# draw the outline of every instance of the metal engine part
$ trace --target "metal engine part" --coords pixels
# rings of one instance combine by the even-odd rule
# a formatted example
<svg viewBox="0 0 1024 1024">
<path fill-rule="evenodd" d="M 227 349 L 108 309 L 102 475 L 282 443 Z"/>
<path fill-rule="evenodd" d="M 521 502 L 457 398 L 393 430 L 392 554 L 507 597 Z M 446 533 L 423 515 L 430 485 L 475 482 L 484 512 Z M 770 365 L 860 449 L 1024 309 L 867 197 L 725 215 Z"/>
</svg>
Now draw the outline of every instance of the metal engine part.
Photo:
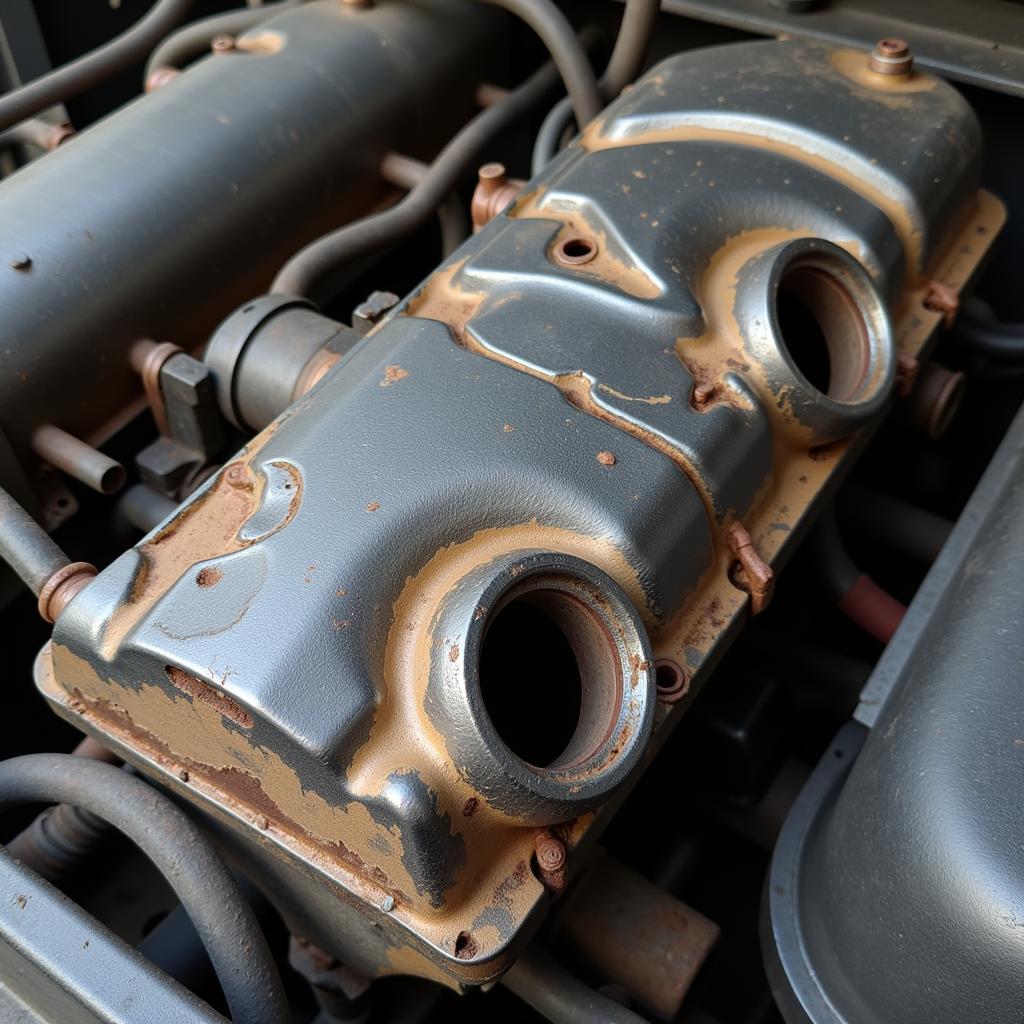
<svg viewBox="0 0 1024 1024">
<path fill-rule="evenodd" d="M 704 50 L 668 58 L 621 97 L 551 166 L 257 436 L 175 514 L 73 597 L 37 663 L 37 684 L 55 709 L 206 813 L 233 856 L 250 867 L 297 934 L 370 976 L 398 972 L 476 985 L 500 976 L 541 918 L 548 896 L 531 866 L 537 829 L 550 829 L 575 863 L 682 712 L 750 611 L 760 610 L 811 509 L 837 482 L 890 401 L 898 378 L 926 348 L 942 314 L 926 302 L 935 283 L 963 288 L 1003 221 L 1002 205 L 979 188 L 979 125 L 957 91 L 924 71 L 895 77 L 871 72 L 866 53 L 803 42 L 763 42 Z M 556 632 L 578 675 L 577 724 L 542 758 L 499 722 L 490 677 L 548 679 L 539 632 L 491 655 L 504 615 Z M 557 733 L 547 698 L 528 709 L 535 733 Z"/>
</svg>

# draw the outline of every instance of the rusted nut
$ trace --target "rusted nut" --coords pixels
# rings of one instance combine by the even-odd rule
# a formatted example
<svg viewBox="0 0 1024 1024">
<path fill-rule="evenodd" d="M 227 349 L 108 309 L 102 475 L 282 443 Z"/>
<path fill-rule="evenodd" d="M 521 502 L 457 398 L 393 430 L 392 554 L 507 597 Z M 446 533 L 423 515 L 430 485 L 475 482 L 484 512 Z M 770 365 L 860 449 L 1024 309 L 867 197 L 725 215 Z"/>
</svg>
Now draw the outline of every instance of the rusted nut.
<svg viewBox="0 0 1024 1024">
<path fill-rule="evenodd" d="M 936 363 L 925 363 L 921 368 L 912 391 L 909 396 L 906 407 L 911 423 L 931 440 L 937 440 L 946 433 L 962 402 L 967 379 L 962 372 L 954 372 Z"/>
<path fill-rule="evenodd" d="M 478 172 L 478 182 L 471 201 L 471 212 L 474 230 L 478 231 L 511 202 L 518 194 L 525 183 L 517 179 L 509 179 L 504 165 L 496 161 L 482 165 Z"/>
<path fill-rule="evenodd" d="M 654 664 L 657 697 L 660 702 L 671 705 L 677 702 L 685 696 L 689 689 L 689 679 L 686 673 L 677 663 L 669 659 L 658 659 Z"/>
<path fill-rule="evenodd" d="M 869 69 L 879 74 L 894 76 L 899 75 L 909 75 L 913 65 L 913 58 L 908 43 L 902 39 L 894 38 L 886 38 L 877 42 L 869 56 L 868 65 Z"/>
<path fill-rule="evenodd" d="M 224 470 L 224 480 L 229 486 L 239 489 L 247 489 L 251 488 L 252 484 L 248 471 L 245 465 L 241 463 L 233 463 Z"/>
<path fill-rule="evenodd" d="M 226 34 L 214 37 L 211 42 L 211 51 L 215 54 L 222 54 L 234 52 L 237 49 L 235 37 Z"/>
<path fill-rule="evenodd" d="M 548 830 L 541 830 L 534 835 L 534 849 L 538 877 L 548 890 L 557 895 L 565 890 L 567 883 L 567 853 L 564 843 Z"/>
<path fill-rule="evenodd" d="M 94 565 L 84 562 L 74 562 L 55 572 L 45 584 L 39 594 L 37 607 L 42 619 L 53 624 L 67 605 L 98 573 Z"/>
<path fill-rule="evenodd" d="M 910 395 L 915 385 L 920 366 L 919 362 L 915 357 L 905 353 L 901 353 L 897 355 L 896 368 L 896 392 L 901 398 Z"/>
<path fill-rule="evenodd" d="M 959 310 L 960 301 L 958 292 L 950 286 L 940 281 L 932 280 L 928 286 L 928 291 L 923 301 L 925 308 L 931 311 L 941 313 L 943 327 L 949 329 L 952 325 Z"/>
<path fill-rule="evenodd" d="M 145 83 L 145 92 L 149 93 L 164 87 L 180 75 L 181 70 L 167 65 L 155 67 L 148 76 Z"/>
<path fill-rule="evenodd" d="M 774 572 L 756 551 L 748 531 L 737 521 L 732 521 L 727 532 L 727 541 L 729 549 L 738 562 L 730 570 L 730 579 L 733 585 L 749 594 L 751 602 L 751 613 L 755 615 L 760 613 L 770 602 L 774 586 Z"/>
<path fill-rule="evenodd" d="M 564 238 L 556 244 L 552 252 L 555 261 L 567 266 L 576 266 L 588 263 L 596 257 L 598 250 L 597 242 L 592 239 L 582 236 L 573 235 Z"/>
</svg>

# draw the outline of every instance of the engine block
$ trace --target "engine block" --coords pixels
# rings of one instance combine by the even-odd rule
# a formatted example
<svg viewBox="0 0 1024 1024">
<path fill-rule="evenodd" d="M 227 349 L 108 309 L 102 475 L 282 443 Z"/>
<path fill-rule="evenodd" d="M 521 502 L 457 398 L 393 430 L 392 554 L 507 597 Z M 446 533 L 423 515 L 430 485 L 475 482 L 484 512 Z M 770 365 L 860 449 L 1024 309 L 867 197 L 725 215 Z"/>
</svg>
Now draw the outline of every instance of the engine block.
<svg viewBox="0 0 1024 1024">
<path fill-rule="evenodd" d="M 772 577 L 814 509 L 909 376 L 943 314 L 941 294 L 964 286 L 1002 223 L 1002 206 L 979 188 L 980 128 L 958 92 L 925 72 L 895 78 L 870 71 L 866 55 L 800 41 L 737 44 L 669 58 L 623 95 L 578 140 L 164 524 L 112 564 L 67 607 L 37 665 L 37 684 L 55 708 L 207 812 L 227 848 L 274 882 L 293 930 L 369 974 L 412 973 L 465 984 L 496 978 L 540 920 L 549 895 L 533 862 L 536 836 L 553 829 L 574 859 L 584 856 L 610 810 L 681 713 L 747 615 L 770 599 Z"/>
</svg>

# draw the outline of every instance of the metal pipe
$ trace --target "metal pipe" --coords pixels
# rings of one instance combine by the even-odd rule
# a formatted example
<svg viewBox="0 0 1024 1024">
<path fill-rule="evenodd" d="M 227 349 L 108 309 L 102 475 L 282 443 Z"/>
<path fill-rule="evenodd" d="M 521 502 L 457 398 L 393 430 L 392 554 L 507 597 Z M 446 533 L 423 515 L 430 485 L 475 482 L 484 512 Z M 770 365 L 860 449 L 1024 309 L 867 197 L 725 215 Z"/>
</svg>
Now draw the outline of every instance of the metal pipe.
<svg viewBox="0 0 1024 1024">
<path fill-rule="evenodd" d="M 642 69 L 660 7 L 660 0 L 626 0 L 622 19 L 612 54 L 599 83 L 603 103 L 615 98 L 627 84 L 631 82 Z M 561 145 L 563 136 L 572 121 L 573 107 L 566 96 L 556 104 L 544 119 L 535 141 L 530 172 L 535 175 L 540 173 L 554 157 Z"/>
<path fill-rule="evenodd" d="M 644 1018 L 592 989 L 559 965 L 540 947 L 531 947 L 500 980 L 506 987 L 553 1024 L 645 1024 Z"/>
<path fill-rule="evenodd" d="M 167 517 L 178 507 L 177 503 L 144 484 L 136 484 L 125 491 L 118 503 L 118 512 L 133 526 L 144 533 L 148 533 Z"/>
<path fill-rule="evenodd" d="M 51 424 L 45 424 L 35 429 L 31 437 L 32 448 L 39 457 L 101 494 L 113 494 L 123 486 L 126 478 L 126 471 L 122 465 L 62 429 Z"/>
<path fill-rule="evenodd" d="M 212 40 L 219 35 L 236 35 L 255 27 L 283 9 L 295 6 L 304 0 L 277 0 L 257 7 L 247 7 L 218 14 L 187 24 L 163 40 L 150 55 L 146 64 L 144 80 L 147 84 L 156 70 L 166 68 L 180 69 L 185 65 L 209 51 Z"/>
<path fill-rule="evenodd" d="M 0 555 L 34 594 L 38 595 L 46 584 L 57 571 L 69 565 L 71 561 L 46 532 L 11 496 L 6 490 L 0 487 Z"/>
<path fill-rule="evenodd" d="M 503 8 L 526 22 L 537 34 L 546 46 L 566 88 L 578 125 L 586 125 L 597 116 L 603 106 L 601 95 L 597 80 L 586 53 L 567 18 L 551 0 L 482 0 L 482 2 Z"/>
<path fill-rule="evenodd" d="M 42 111 L 77 95 L 145 57 L 151 48 L 185 17 L 194 0 L 158 0 L 143 17 L 123 33 L 102 46 L 51 72 L 0 97 L 0 129 L 5 129 Z"/>
<path fill-rule="evenodd" d="M 489 63 L 501 16 L 483 5 L 457 0 L 384 4 L 356 11 L 339 2 L 307 3 L 278 12 L 260 28 L 280 38 L 280 48 L 230 57 L 212 56 L 195 62 L 169 87 L 144 95 L 0 182 L 0 307 L 4 312 L 4 343 L 0 348 L 0 426 L 23 465 L 32 462 L 30 435 L 39 422 L 52 422 L 99 447 L 113 433 L 142 389 L 127 354 L 138 338 L 164 338 L 187 350 L 197 349 L 230 311 L 266 289 L 276 269 L 294 252 L 328 227 L 349 221 L 377 205 L 387 189 L 376 172 L 385 153 L 400 146 L 418 154 L 435 152 L 477 110 L 474 92 Z"/>
<path fill-rule="evenodd" d="M 288 1007 L 275 963 L 254 914 L 207 840 L 187 816 L 166 797 L 141 780 L 109 765 L 62 754 L 33 754 L 0 762 L 0 811 L 28 803 L 56 801 L 78 807 L 97 815 L 125 834 L 145 853 L 165 878 L 192 919 L 213 964 L 235 1024 L 279 1024 L 289 1019 Z"/>
<path fill-rule="evenodd" d="M 5 149 L 17 145 L 30 145 L 44 152 L 51 151 L 76 133 L 69 122 L 53 123 L 40 118 L 30 118 L 0 132 L 0 149 Z"/>
<path fill-rule="evenodd" d="M 271 286 L 271 292 L 304 297 L 344 265 L 398 240 L 430 218 L 459 179 L 478 158 L 481 152 L 514 121 L 528 111 L 554 84 L 558 75 L 553 64 L 547 64 L 500 102 L 480 112 L 454 136 L 430 167 L 429 173 L 396 205 L 324 236 L 299 251 L 280 269 Z"/>
</svg>

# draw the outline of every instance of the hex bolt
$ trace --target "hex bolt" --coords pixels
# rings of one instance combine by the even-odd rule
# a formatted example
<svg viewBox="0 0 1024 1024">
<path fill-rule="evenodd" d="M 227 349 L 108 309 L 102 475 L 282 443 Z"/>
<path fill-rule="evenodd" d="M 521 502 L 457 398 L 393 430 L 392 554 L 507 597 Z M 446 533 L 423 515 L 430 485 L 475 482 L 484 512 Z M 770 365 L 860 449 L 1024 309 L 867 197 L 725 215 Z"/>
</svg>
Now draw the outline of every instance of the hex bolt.
<svg viewBox="0 0 1024 1024">
<path fill-rule="evenodd" d="M 876 43 L 869 57 L 868 66 L 871 70 L 879 74 L 894 76 L 905 76 L 910 74 L 913 64 L 913 57 L 907 42 L 897 38 L 885 38 Z"/>
</svg>

